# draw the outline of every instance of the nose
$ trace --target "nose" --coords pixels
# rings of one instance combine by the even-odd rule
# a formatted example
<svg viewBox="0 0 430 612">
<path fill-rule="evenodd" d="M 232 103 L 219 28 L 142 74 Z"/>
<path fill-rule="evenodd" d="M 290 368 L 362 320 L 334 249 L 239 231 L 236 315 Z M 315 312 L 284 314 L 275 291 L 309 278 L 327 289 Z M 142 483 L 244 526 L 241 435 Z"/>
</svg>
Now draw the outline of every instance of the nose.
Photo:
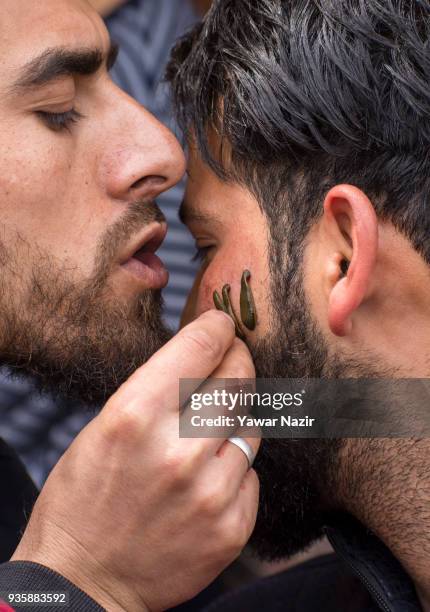
<svg viewBox="0 0 430 612">
<path fill-rule="evenodd" d="M 110 129 L 110 137 L 106 144 L 103 165 L 107 191 L 111 198 L 128 202 L 154 198 L 180 181 L 185 172 L 186 164 L 183 151 L 174 134 L 142 106 L 118 89 L 114 106 L 114 117 L 110 117 L 114 127 L 114 135 Z"/>
</svg>

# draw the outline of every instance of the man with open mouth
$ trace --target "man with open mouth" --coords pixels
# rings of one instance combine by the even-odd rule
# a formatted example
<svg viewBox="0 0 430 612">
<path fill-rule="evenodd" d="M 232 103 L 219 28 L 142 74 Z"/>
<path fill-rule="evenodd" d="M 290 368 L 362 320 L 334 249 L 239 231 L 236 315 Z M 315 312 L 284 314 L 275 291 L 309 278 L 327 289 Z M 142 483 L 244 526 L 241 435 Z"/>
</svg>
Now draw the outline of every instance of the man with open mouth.
<svg viewBox="0 0 430 612">
<path fill-rule="evenodd" d="M 156 253 L 166 234 L 166 223 L 155 198 L 180 180 L 185 170 L 184 154 L 173 134 L 111 81 L 109 72 L 117 53 L 100 16 L 83 0 L 3 0 L 0 10 L 0 116 L 2 152 L 0 163 L 0 363 L 19 375 L 31 377 L 39 389 L 102 407 L 101 412 L 79 436 L 55 467 L 37 500 L 27 528 L 20 538 L 37 492 L 13 452 L 0 440 L 0 562 L 0 599 L 13 608 L 67 605 L 74 610 L 151 610 L 168 608 L 194 596 L 237 556 L 252 532 L 257 508 L 258 480 L 244 451 L 225 440 L 188 441 L 178 438 L 179 379 L 255 375 L 253 364 L 245 344 L 236 339 L 234 325 L 224 313 L 208 312 L 172 339 L 161 318 L 161 293 L 169 275 Z M 258 440 L 250 440 L 253 455 L 258 449 Z"/>
</svg>

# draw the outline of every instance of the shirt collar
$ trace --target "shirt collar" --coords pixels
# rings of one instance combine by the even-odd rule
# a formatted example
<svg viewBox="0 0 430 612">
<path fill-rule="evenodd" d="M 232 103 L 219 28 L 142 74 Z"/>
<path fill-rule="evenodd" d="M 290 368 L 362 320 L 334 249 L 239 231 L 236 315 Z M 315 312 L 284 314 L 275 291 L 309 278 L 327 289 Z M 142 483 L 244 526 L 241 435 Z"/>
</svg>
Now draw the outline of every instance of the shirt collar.
<svg viewBox="0 0 430 612">
<path fill-rule="evenodd" d="M 342 515 L 337 517 L 334 523 L 325 527 L 326 534 L 336 553 L 361 581 L 381 610 L 385 612 L 422 612 L 422 608 L 419 602 L 413 582 L 400 563 L 382 541 L 350 515 Z"/>
</svg>

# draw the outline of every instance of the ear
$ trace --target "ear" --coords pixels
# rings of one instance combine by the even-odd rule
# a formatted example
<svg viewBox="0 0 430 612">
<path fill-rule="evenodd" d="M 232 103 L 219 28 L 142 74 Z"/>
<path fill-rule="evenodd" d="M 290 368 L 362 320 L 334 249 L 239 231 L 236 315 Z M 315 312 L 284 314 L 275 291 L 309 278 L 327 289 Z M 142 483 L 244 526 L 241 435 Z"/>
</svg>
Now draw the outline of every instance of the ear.
<svg viewBox="0 0 430 612">
<path fill-rule="evenodd" d="M 341 336 L 348 335 L 352 329 L 352 314 L 357 310 L 364 300 L 368 291 L 372 273 L 375 267 L 378 245 L 378 223 L 375 211 L 372 204 L 365 194 L 357 188 L 349 185 L 337 185 L 327 194 L 324 204 L 324 216 L 323 220 L 329 239 L 330 250 L 332 254 L 330 259 L 329 292 L 329 305 L 328 314 L 330 330 L 336 335 Z M 348 264 L 347 272 L 342 273 L 342 260 L 346 260 Z"/>
</svg>

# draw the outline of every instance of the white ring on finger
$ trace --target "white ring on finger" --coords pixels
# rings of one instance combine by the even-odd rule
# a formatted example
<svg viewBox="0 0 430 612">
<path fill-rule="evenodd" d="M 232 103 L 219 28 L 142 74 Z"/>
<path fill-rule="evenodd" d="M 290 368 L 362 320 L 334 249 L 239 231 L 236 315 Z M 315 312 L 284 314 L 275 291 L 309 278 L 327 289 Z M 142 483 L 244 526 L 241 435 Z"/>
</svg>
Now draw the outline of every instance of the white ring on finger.
<svg viewBox="0 0 430 612">
<path fill-rule="evenodd" d="M 239 448 L 245 455 L 247 459 L 248 463 L 248 471 L 252 466 L 256 455 L 253 450 L 249 443 L 244 439 L 240 437 L 234 436 L 227 439 L 227 441 L 233 444 Z"/>
</svg>

